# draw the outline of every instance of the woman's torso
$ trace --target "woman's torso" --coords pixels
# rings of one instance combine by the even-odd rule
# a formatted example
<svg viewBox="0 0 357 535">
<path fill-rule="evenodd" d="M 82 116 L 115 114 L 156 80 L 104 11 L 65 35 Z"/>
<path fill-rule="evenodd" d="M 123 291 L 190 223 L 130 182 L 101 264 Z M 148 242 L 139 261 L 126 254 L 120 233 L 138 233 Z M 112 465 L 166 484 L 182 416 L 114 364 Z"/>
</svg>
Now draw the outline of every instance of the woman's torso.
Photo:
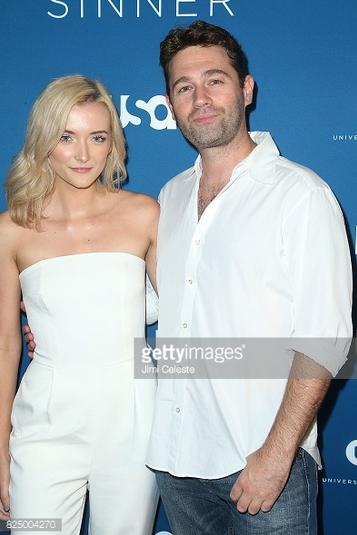
<svg viewBox="0 0 357 535">
<path fill-rule="evenodd" d="M 64 367 L 82 365 L 104 365 L 133 359 L 135 340 L 144 340 L 145 310 L 145 262 L 139 257 L 123 252 L 92 252 L 53 257 L 36 262 L 21 272 L 20 279 L 28 320 L 36 342 L 35 358 L 37 362 L 57 367 Z"/>
<path fill-rule="evenodd" d="M 20 280 L 28 321 L 36 342 L 36 358 L 57 365 L 80 364 L 84 360 L 86 364 L 127 358 L 133 354 L 133 339 L 144 337 L 145 313 L 145 265 L 144 258 L 150 244 L 150 236 L 145 221 L 148 197 L 128 192 L 120 191 L 104 196 L 92 216 L 69 220 L 50 212 L 50 216 L 44 219 L 41 229 L 19 229 L 17 241 L 17 262 L 20 273 Z"/>
</svg>

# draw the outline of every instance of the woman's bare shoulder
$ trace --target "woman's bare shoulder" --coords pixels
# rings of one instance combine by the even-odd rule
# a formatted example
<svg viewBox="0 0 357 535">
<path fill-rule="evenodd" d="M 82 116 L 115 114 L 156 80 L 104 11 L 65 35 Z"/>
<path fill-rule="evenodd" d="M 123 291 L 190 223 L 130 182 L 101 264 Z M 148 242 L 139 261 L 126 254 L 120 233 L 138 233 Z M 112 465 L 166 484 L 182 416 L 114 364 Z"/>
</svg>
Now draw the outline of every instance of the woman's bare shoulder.
<svg viewBox="0 0 357 535">
<path fill-rule="evenodd" d="M 0 232 L 2 233 L 9 232 L 13 233 L 18 232 L 18 229 L 20 229 L 19 225 L 18 225 L 11 219 L 9 211 L 2 211 L 4 212 L 0 212 Z"/>
<path fill-rule="evenodd" d="M 10 214 L 7 210 L 0 213 L 0 235 L 1 241 L 8 244 L 12 242 L 18 241 L 23 236 L 31 231 L 30 229 L 22 227 L 13 221 L 10 216 Z"/>
<path fill-rule="evenodd" d="M 118 202 L 118 209 L 124 208 L 129 211 L 141 217 L 146 217 L 150 219 L 157 219 L 159 216 L 159 204 L 156 199 L 149 195 L 142 193 L 133 192 L 122 189 L 120 198 L 122 205 L 120 206 Z"/>
<path fill-rule="evenodd" d="M 154 209 L 159 206 L 159 205 L 156 199 L 150 195 L 143 193 L 124 190 L 121 191 L 122 195 L 126 198 L 127 202 L 134 203 L 138 205 L 142 205 Z"/>
<path fill-rule="evenodd" d="M 6 249 L 15 247 L 21 238 L 29 229 L 26 229 L 15 223 L 10 216 L 9 211 L 0 212 L 0 235 L 1 249 L 6 248 Z"/>
</svg>

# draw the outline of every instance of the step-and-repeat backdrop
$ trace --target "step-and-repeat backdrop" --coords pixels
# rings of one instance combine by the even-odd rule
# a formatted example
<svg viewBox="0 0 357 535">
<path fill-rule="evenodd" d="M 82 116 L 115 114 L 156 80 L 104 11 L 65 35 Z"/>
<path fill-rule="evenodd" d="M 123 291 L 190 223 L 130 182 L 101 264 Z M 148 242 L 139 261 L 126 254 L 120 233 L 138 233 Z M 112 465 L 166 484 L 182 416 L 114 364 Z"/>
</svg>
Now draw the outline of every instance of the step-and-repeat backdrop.
<svg viewBox="0 0 357 535">
<path fill-rule="evenodd" d="M 118 107 L 129 147 L 129 188 L 156 196 L 166 180 L 192 163 L 196 153 L 183 139 L 165 105 L 163 77 L 158 64 L 159 43 L 171 27 L 202 19 L 225 27 L 240 40 L 249 58 L 250 69 L 257 82 L 257 105 L 250 115 L 250 129 L 255 130 L 270 130 L 284 156 L 313 168 L 331 185 L 344 211 L 350 234 L 352 257 L 355 253 L 357 211 L 357 2 L 352 0 L 229 0 L 0 0 L 0 101 L 2 137 L 0 156 L 0 173 L 4 180 L 11 159 L 21 146 L 29 111 L 35 97 L 50 80 L 61 75 L 79 73 L 102 80 L 109 89 Z M 357 384 L 355 380 L 339 380 L 334 382 L 320 415 L 321 446 L 324 460 L 324 470 L 320 476 L 320 515 L 321 533 L 351 535 L 357 533 Z M 169 535 L 171 530 L 160 507 L 154 534 Z M 0 208 L 5 209 L 6 203 L 2 192 Z M 140 489 L 138 489 L 138 514 L 140 514 Z"/>
</svg>

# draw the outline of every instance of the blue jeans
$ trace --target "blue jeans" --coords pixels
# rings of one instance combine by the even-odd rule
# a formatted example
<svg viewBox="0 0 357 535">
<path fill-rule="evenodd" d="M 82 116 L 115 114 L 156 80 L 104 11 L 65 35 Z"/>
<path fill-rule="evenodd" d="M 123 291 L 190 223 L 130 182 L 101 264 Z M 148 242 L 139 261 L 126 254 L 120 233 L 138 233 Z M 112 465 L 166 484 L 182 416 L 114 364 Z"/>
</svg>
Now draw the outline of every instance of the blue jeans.
<svg viewBox="0 0 357 535">
<path fill-rule="evenodd" d="M 289 478 L 281 494 L 269 512 L 260 512 L 256 515 L 244 514 L 237 511 L 235 504 L 230 498 L 230 491 L 240 472 L 238 472 L 223 478 L 211 480 L 187 477 L 183 478 L 175 477 L 165 472 L 155 471 L 158 485 L 166 513 L 174 535 L 308 535 L 317 535 L 316 499 L 317 495 L 317 466 L 312 457 L 300 447 L 291 469 Z"/>
</svg>

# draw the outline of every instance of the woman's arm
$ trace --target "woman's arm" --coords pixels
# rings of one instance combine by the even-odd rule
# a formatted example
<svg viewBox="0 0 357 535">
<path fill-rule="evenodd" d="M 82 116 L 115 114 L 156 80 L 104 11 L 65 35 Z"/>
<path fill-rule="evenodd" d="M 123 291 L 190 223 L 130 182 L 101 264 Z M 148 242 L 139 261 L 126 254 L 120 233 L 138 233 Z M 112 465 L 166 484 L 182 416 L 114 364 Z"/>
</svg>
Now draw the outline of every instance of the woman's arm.
<svg viewBox="0 0 357 535">
<path fill-rule="evenodd" d="M 146 269 L 151 282 L 154 289 L 157 291 L 156 284 L 156 263 L 157 241 L 157 236 L 159 216 L 159 212 L 160 212 L 158 203 L 156 201 L 152 200 L 150 208 L 150 223 L 148 226 L 149 238 L 150 242 L 149 247 L 147 251 L 145 259 L 146 263 Z"/>
<path fill-rule="evenodd" d="M 6 221 L 7 217 L 3 213 L 0 218 L 0 519 L 8 520 L 9 498 L 8 490 L 9 480 L 9 437 L 11 429 L 10 419 L 13 401 L 15 394 L 19 362 L 21 351 L 21 343 L 19 309 L 20 298 L 21 294 L 19 282 L 19 275 L 16 263 L 16 254 L 14 250 L 14 232 Z"/>
<path fill-rule="evenodd" d="M 147 274 L 146 287 L 146 323 L 149 325 L 158 321 L 158 300 L 156 284 L 156 265 L 157 237 L 157 231 L 159 215 L 159 207 L 155 200 L 152 204 L 150 215 L 150 225 L 148 226 L 149 234 L 149 247 L 145 258 Z"/>
</svg>

